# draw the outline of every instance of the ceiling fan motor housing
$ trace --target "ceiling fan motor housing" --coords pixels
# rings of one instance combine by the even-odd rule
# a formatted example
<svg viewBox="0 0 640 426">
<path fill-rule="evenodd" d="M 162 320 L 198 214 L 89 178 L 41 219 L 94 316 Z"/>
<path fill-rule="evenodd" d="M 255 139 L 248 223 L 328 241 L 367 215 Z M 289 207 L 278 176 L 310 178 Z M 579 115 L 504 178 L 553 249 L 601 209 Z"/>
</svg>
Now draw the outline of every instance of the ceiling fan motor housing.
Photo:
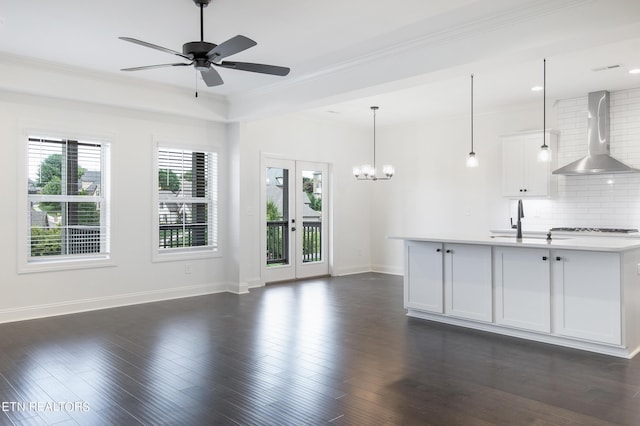
<svg viewBox="0 0 640 426">
<path fill-rule="evenodd" d="M 209 58 L 207 55 L 211 50 L 217 46 L 216 44 L 208 42 L 200 41 L 195 41 L 183 44 L 183 54 L 192 57 L 196 69 L 201 70 L 205 70 L 209 68 L 213 58 Z"/>
<path fill-rule="evenodd" d="M 196 5 L 196 6 L 200 6 L 207 7 L 211 0 L 193 0 Z"/>
</svg>

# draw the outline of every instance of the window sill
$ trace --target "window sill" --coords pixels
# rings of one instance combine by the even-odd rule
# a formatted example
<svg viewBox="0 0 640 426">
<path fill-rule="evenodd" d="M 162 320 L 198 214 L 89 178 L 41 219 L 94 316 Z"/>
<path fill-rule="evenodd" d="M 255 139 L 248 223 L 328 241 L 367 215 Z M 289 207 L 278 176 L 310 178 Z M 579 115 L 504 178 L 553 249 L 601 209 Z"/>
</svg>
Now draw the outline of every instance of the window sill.
<svg viewBox="0 0 640 426">
<path fill-rule="evenodd" d="M 220 253 L 219 249 L 204 249 L 200 250 L 170 251 L 154 251 L 152 258 L 152 262 L 167 262 L 191 260 L 219 258 L 223 256 Z"/>
<path fill-rule="evenodd" d="M 102 258 L 71 259 L 57 260 L 50 260 L 34 261 L 20 264 L 18 267 L 18 273 L 21 274 L 45 272 L 64 271 L 68 270 L 89 269 L 107 267 L 112 267 L 116 266 L 115 262 L 109 257 Z"/>
</svg>

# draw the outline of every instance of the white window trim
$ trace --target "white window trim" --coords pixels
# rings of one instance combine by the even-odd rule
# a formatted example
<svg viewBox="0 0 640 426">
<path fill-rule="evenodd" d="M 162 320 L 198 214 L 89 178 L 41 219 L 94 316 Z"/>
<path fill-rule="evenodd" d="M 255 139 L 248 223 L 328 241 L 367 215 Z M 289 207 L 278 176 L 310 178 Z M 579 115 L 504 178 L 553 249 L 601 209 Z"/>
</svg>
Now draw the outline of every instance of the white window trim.
<svg viewBox="0 0 640 426">
<path fill-rule="evenodd" d="M 111 160 L 115 137 L 111 134 L 82 133 L 52 128 L 36 128 L 24 127 L 19 136 L 19 154 L 17 171 L 18 175 L 17 206 L 18 216 L 16 245 L 17 245 L 17 274 L 93 268 L 116 266 L 112 254 L 114 245 L 113 208 L 111 193 L 112 177 Z M 102 165 L 104 171 L 102 192 L 107 204 L 105 215 L 105 224 L 109 230 L 110 249 L 108 253 L 103 253 L 87 256 L 80 256 L 71 258 L 54 256 L 36 261 L 31 260 L 28 239 L 30 231 L 29 212 L 30 208 L 28 190 L 28 138 L 35 135 L 45 135 L 49 137 L 56 138 L 99 141 L 106 148 L 103 152 Z"/>
<path fill-rule="evenodd" d="M 152 196 L 151 245 L 152 262 L 166 262 L 190 260 L 217 258 L 222 257 L 220 243 L 220 232 L 221 228 L 220 219 L 220 171 L 222 159 L 220 149 L 214 146 L 207 146 L 196 143 L 170 142 L 168 137 L 154 140 L 152 156 L 153 160 L 152 175 L 152 186 L 151 190 Z M 217 186 L 216 191 L 217 195 L 214 201 L 217 205 L 217 247 L 194 247 L 179 249 L 163 250 L 159 248 L 159 225 L 158 205 L 160 201 L 158 190 L 159 185 L 158 178 L 158 172 L 159 168 L 158 159 L 158 150 L 163 149 L 182 149 L 197 152 L 209 152 L 217 154 L 217 173 L 216 180 Z M 170 139 L 178 140 L 181 138 L 177 137 Z M 190 201 L 186 197 L 185 201 Z"/>
</svg>

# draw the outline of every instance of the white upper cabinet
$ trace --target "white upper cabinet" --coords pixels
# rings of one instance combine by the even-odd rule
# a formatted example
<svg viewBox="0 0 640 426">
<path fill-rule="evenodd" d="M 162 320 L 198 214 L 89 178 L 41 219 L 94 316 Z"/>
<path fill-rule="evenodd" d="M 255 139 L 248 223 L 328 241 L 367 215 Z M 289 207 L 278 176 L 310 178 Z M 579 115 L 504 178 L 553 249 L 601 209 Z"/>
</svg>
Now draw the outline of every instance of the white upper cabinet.
<svg viewBox="0 0 640 426">
<path fill-rule="evenodd" d="M 502 136 L 503 168 L 503 195 L 507 197 L 525 198 L 530 197 L 551 197 L 552 176 L 551 174 L 553 162 L 541 162 L 536 158 L 543 142 L 542 137 L 542 131 L 535 131 Z M 551 148 L 553 156 L 557 156 L 557 134 L 547 131 L 545 135 L 546 142 Z"/>
</svg>

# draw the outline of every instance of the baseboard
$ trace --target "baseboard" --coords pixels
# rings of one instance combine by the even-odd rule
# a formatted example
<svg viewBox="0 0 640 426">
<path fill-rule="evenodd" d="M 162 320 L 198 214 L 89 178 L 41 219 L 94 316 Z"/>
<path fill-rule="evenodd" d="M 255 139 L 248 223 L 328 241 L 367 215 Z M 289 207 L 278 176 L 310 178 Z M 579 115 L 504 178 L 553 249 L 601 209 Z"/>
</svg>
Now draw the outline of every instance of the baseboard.
<svg viewBox="0 0 640 426">
<path fill-rule="evenodd" d="M 374 272 L 388 274 L 393 275 L 397 275 L 402 276 L 404 273 L 403 267 L 398 267 L 387 265 L 372 265 L 372 271 Z"/>
<path fill-rule="evenodd" d="M 357 274 L 361 273 L 372 272 L 371 265 L 358 265 L 360 266 L 355 266 L 343 268 L 334 268 L 333 272 L 333 276 L 341 276 Z"/>
<path fill-rule="evenodd" d="M 228 282 L 226 285 L 226 291 L 235 294 L 245 294 L 249 293 L 249 287 L 248 283 L 244 282 Z"/>
<path fill-rule="evenodd" d="M 253 278 L 255 279 L 251 279 L 247 280 L 247 284 L 249 289 L 253 288 L 264 287 L 265 285 L 265 281 L 259 278 Z"/>
<path fill-rule="evenodd" d="M 228 291 L 228 283 L 213 283 L 207 284 L 126 294 L 96 298 L 78 300 L 49 304 L 30 306 L 19 308 L 0 310 L 0 323 L 4 323 L 84 312 L 160 301 L 174 299 L 198 296 Z"/>
</svg>

